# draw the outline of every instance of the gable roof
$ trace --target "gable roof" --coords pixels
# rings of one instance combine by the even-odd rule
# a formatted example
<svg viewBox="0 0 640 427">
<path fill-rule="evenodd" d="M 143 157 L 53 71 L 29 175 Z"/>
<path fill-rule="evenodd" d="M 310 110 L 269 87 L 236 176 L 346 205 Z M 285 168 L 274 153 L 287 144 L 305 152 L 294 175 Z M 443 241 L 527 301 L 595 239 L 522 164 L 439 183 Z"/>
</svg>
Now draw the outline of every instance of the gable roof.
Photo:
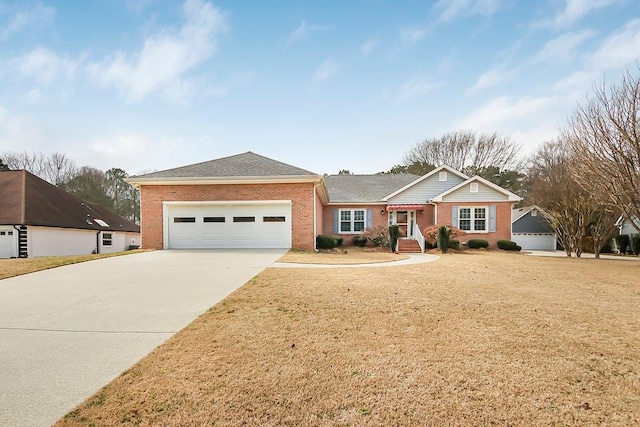
<svg viewBox="0 0 640 427">
<path fill-rule="evenodd" d="M 139 226 L 99 205 L 84 201 L 51 184 L 24 170 L 16 171 L 0 171 L 0 224 L 13 225 L 24 225 L 114 231 L 140 232 Z M 100 225 L 96 220 L 102 220 L 107 226 Z"/>
<path fill-rule="evenodd" d="M 470 177 L 446 165 L 443 165 L 438 167 L 424 175 L 419 177 L 413 181 L 387 195 L 382 199 L 386 201 L 391 198 L 410 188 L 436 174 L 442 171 L 447 171 L 452 173 L 466 180 Z"/>
<path fill-rule="evenodd" d="M 330 203 L 375 203 L 384 202 L 383 199 L 386 195 L 416 180 L 419 176 L 411 174 L 375 174 L 373 175 L 331 175 L 325 176 L 325 182 L 328 192 Z"/>
<path fill-rule="evenodd" d="M 247 178 L 304 177 L 309 178 L 320 177 L 316 173 L 274 160 L 249 151 L 245 153 L 165 170 L 128 178 L 126 182 L 135 183 L 140 183 L 167 180 L 196 180 L 230 178 Z"/>
<path fill-rule="evenodd" d="M 535 209 L 539 211 L 541 211 L 542 210 L 538 207 L 534 205 L 531 206 L 512 209 L 512 223 L 516 222 L 519 219 L 523 217 L 530 212 Z"/>
<path fill-rule="evenodd" d="M 489 187 L 498 192 L 502 193 L 506 195 L 508 201 L 516 202 L 522 200 L 521 197 L 491 182 L 477 175 L 474 176 L 459 184 L 440 194 L 432 199 L 433 202 L 442 202 L 444 197 L 461 188 L 475 181 L 483 184 Z"/>
</svg>

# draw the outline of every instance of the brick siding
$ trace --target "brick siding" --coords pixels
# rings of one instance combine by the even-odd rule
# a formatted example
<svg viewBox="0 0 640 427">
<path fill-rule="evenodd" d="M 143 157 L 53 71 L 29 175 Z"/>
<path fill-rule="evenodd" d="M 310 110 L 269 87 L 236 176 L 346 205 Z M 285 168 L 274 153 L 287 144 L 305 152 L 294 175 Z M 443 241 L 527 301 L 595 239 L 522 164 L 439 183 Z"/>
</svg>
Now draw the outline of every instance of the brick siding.
<svg viewBox="0 0 640 427">
<path fill-rule="evenodd" d="M 163 201 L 241 201 L 292 200 L 292 247 L 300 249 L 313 250 L 314 246 L 313 214 L 314 188 L 314 183 L 300 183 L 282 184 L 275 184 L 185 185 L 142 185 L 140 189 L 141 199 L 141 214 L 142 222 L 141 227 L 143 247 L 151 249 L 163 249 Z"/>
</svg>

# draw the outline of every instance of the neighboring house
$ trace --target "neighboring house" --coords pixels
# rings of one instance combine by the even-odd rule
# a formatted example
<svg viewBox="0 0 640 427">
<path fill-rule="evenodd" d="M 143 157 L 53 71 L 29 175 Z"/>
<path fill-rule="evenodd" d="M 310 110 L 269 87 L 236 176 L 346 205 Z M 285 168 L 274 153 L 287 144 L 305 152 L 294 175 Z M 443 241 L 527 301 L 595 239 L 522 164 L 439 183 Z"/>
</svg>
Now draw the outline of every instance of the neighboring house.
<svg viewBox="0 0 640 427">
<path fill-rule="evenodd" d="M 556 250 L 557 244 L 556 233 L 537 206 L 530 206 L 512 210 L 512 235 L 511 239 L 525 250 Z"/>
<path fill-rule="evenodd" d="M 336 175 L 324 176 L 252 153 L 247 153 L 133 177 L 125 180 L 141 190 L 141 228 L 145 247 L 159 249 L 208 248 L 287 248 L 314 249 L 316 236 L 322 234 L 342 236 L 348 244 L 352 236 L 362 233 L 365 228 L 377 225 L 399 224 L 404 237 L 422 242 L 420 231 L 430 225 L 453 225 L 467 231 L 469 238 L 484 238 L 493 245 L 500 239 L 511 239 L 511 207 L 520 197 L 478 176 L 469 177 L 447 166 L 442 166 L 423 176 L 386 174 L 370 175 Z"/>
<path fill-rule="evenodd" d="M 76 197 L 24 170 L 0 171 L 0 258 L 31 257 L 107 253 L 126 250 L 132 245 L 138 247 L 141 243 L 141 239 L 139 226 L 98 205 L 82 201 Z"/>
<path fill-rule="evenodd" d="M 615 225 L 618 227 L 620 236 L 621 235 L 627 235 L 636 234 L 640 233 L 640 231 L 635 227 L 633 223 L 628 220 L 624 219 L 624 217 L 620 216 L 616 222 Z"/>
</svg>

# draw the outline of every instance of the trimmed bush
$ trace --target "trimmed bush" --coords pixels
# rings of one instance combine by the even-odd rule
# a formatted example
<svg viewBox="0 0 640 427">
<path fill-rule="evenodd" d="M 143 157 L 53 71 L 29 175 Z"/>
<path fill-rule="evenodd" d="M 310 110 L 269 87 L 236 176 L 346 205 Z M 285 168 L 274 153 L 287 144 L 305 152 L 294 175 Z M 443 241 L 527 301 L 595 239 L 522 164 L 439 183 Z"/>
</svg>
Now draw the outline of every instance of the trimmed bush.
<svg viewBox="0 0 640 427">
<path fill-rule="evenodd" d="M 487 240 L 481 239 L 472 239 L 467 242 L 467 246 L 472 249 L 488 248 L 489 244 Z"/>
<path fill-rule="evenodd" d="M 389 226 L 389 246 L 392 251 L 396 250 L 397 245 L 397 241 L 400 236 L 399 226 L 395 224 Z"/>
<path fill-rule="evenodd" d="M 521 246 L 517 245 L 515 242 L 507 240 L 498 240 L 497 243 L 498 248 L 503 250 L 512 251 L 519 251 L 522 249 Z"/>
<path fill-rule="evenodd" d="M 335 239 L 336 241 L 336 245 L 337 247 L 341 247 L 343 245 L 344 239 L 340 237 Z"/>
<path fill-rule="evenodd" d="M 319 249 L 332 249 L 338 246 L 337 241 L 337 239 L 331 236 L 325 235 L 318 235 L 316 238 L 316 247 Z"/>
<path fill-rule="evenodd" d="M 456 250 L 459 249 L 460 242 L 459 241 L 459 240 L 452 239 L 450 240 L 449 241 L 449 248 L 452 249 Z"/>
<path fill-rule="evenodd" d="M 443 254 L 446 254 L 450 245 L 450 232 L 446 226 L 442 226 L 438 229 L 437 238 L 438 249 L 439 248 Z"/>
<path fill-rule="evenodd" d="M 640 234 L 631 234 L 630 237 L 630 249 L 632 253 L 636 256 L 640 254 Z"/>
<path fill-rule="evenodd" d="M 616 246 L 616 247 L 620 253 L 621 254 L 626 254 L 630 241 L 629 235 L 619 235 L 614 238 Z"/>
<path fill-rule="evenodd" d="M 352 238 L 352 244 L 355 246 L 361 247 L 365 247 L 367 243 L 368 239 L 367 238 L 363 236 L 357 235 Z"/>
</svg>

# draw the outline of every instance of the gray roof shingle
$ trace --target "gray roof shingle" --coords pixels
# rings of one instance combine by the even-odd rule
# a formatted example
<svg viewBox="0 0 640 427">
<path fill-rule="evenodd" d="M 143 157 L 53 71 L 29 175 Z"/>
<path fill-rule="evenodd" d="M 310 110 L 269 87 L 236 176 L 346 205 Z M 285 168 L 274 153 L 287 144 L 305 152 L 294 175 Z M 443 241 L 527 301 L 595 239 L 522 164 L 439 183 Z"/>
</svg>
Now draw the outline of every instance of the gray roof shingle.
<svg viewBox="0 0 640 427">
<path fill-rule="evenodd" d="M 325 177 L 325 181 L 327 188 L 330 202 L 335 203 L 348 202 L 357 203 L 380 202 L 386 196 L 401 188 L 419 178 L 419 176 L 411 174 L 376 174 L 374 175 L 329 175 Z"/>
<path fill-rule="evenodd" d="M 318 174 L 284 163 L 265 157 L 249 151 L 249 152 L 190 165 L 170 169 L 137 176 L 131 178 L 196 178 L 219 177 L 258 177 L 281 176 L 318 176 Z"/>
</svg>

